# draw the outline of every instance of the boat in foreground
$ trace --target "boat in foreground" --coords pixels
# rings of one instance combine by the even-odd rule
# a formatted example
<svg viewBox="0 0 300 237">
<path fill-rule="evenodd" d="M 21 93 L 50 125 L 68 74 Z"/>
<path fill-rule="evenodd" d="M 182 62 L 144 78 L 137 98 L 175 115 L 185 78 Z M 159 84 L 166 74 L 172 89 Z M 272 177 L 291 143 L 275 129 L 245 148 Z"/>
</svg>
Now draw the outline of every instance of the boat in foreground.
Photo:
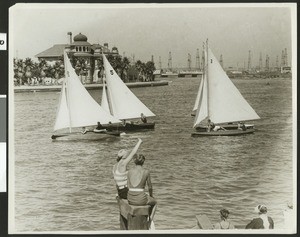
<svg viewBox="0 0 300 237">
<path fill-rule="evenodd" d="M 105 111 L 93 98 L 82 84 L 71 64 L 66 52 L 64 52 L 64 57 L 65 77 L 62 86 L 54 129 L 54 134 L 50 137 L 54 140 L 78 139 L 83 140 L 96 140 L 104 138 L 108 136 L 120 136 L 120 131 L 104 131 L 101 133 L 85 130 L 86 127 L 92 126 L 96 126 L 98 122 L 102 124 L 119 124 L 122 122 Z M 80 132 L 80 128 L 85 131 Z M 68 129 L 67 133 L 64 131 Z"/>
<path fill-rule="evenodd" d="M 108 131 L 104 133 L 98 133 L 91 131 L 89 131 L 83 134 L 82 132 L 63 133 L 57 134 L 53 134 L 51 137 L 52 140 L 69 140 L 67 141 L 74 140 L 94 140 L 94 141 L 98 140 L 109 139 L 115 137 L 120 137 L 120 134 L 122 134 L 118 131 L 111 131 L 113 132 Z"/>
<path fill-rule="evenodd" d="M 105 77 L 103 81 L 103 87 L 101 105 L 104 110 L 109 113 L 116 118 L 123 121 L 123 124 L 110 125 L 101 125 L 107 129 L 116 129 L 120 131 L 137 131 L 150 129 L 154 129 L 156 123 L 152 122 L 135 122 L 141 119 L 142 114 L 146 121 L 150 117 L 155 117 L 155 114 L 144 104 L 139 100 L 120 78 L 111 65 L 104 54 L 103 55 L 104 69 L 105 73 Z"/>
<path fill-rule="evenodd" d="M 205 61 L 202 75 L 192 115 L 195 114 L 194 126 L 193 126 L 196 131 L 192 133 L 192 136 L 233 136 L 254 133 L 254 124 L 244 124 L 244 121 L 248 121 L 255 120 L 260 118 L 254 110 L 244 98 L 229 78 L 208 46 L 208 41 L 203 48 L 204 54 L 204 61 Z"/>
</svg>

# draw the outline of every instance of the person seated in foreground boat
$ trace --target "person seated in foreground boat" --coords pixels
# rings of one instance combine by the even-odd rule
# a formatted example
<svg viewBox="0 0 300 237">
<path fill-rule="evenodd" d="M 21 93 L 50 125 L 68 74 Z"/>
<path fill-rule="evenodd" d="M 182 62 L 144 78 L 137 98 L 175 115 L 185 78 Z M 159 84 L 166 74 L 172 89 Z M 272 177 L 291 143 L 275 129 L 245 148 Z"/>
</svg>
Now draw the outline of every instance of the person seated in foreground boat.
<svg viewBox="0 0 300 237">
<path fill-rule="evenodd" d="M 127 182 L 129 190 L 128 193 L 128 202 L 130 205 L 141 206 L 145 205 L 149 205 L 151 206 L 150 213 L 152 212 L 152 209 L 155 205 L 157 203 L 153 196 L 153 190 L 150 175 L 150 171 L 144 168 L 143 167 L 143 166 L 145 159 L 144 155 L 140 154 L 139 155 L 135 155 L 134 159 L 135 167 L 130 169 L 128 172 L 128 180 Z M 145 191 L 145 187 L 147 183 L 149 195 Z"/>
<path fill-rule="evenodd" d="M 102 126 L 100 122 L 97 122 L 97 126 L 94 130 L 94 132 L 99 132 L 97 133 L 102 132 L 106 132 L 107 130 Z"/>
<path fill-rule="evenodd" d="M 213 125 L 212 130 L 215 131 L 223 130 L 226 131 L 226 129 L 218 125 Z"/>
<path fill-rule="evenodd" d="M 255 213 L 256 211 L 259 215 L 259 217 L 258 218 L 254 218 L 250 223 L 246 225 L 246 229 L 274 229 L 274 222 L 272 218 L 267 215 L 267 207 L 264 205 L 259 205 L 255 207 Z"/>
<path fill-rule="evenodd" d="M 240 122 L 238 124 L 238 129 L 241 130 L 246 131 L 247 128 L 246 127 L 244 123 Z"/>
<path fill-rule="evenodd" d="M 214 123 L 210 121 L 212 120 L 208 119 L 207 123 L 208 121 L 207 128 L 207 132 L 209 132 L 213 129 L 214 125 Z"/>
<path fill-rule="evenodd" d="M 147 123 L 147 118 L 146 117 L 142 112 L 141 115 L 141 120 L 143 123 Z"/>
<path fill-rule="evenodd" d="M 89 131 L 86 127 L 82 127 L 82 131 L 80 132 L 83 134 L 85 134 Z"/>
<path fill-rule="evenodd" d="M 136 153 L 140 146 L 142 142 L 143 141 L 139 138 L 137 143 L 130 153 L 129 151 L 125 149 L 121 149 L 118 153 L 117 159 L 117 163 L 113 166 L 113 174 L 117 189 L 118 193 L 118 196 L 122 199 L 127 199 L 128 188 L 127 185 L 127 172 L 128 174 L 127 167 L 128 165 L 131 160 Z"/>
<path fill-rule="evenodd" d="M 220 215 L 221 221 L 217 223 L 214 225 L 214 229 L 233 229 L 235 228 L 233 224 L 229 221 L 228 220 L 229 214 L 230 214 L 228 210 L 226 209 L 221 209 L 220 211 Z"/>
</svg>

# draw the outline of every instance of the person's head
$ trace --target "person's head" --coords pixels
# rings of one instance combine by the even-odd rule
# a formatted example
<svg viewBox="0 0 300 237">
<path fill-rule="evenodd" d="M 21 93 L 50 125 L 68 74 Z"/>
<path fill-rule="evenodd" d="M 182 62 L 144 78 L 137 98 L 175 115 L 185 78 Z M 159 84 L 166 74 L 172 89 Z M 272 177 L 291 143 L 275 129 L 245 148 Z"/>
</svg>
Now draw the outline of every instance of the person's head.
<svg viewBox="0 0 300 237">
<path fill-rule="evenodd" d="M 144 117 L 144 115 L 145 114 L 141 113 L 141 117 Z"/>
<path fill-rule="evenodd" d="M 100 122 L 98 122 L 97 123 L 100 127 Z"/>
<path fill-rule="evenodd" d="M 128 151 L 126 149 L 122 149 L 118 152 L 117 157 L 117 162 L 118 162 L 122 159 L 126 158 L 128 154 Z"/>
<path fill-rule="evenodd" d="M 141 165 L 141 167 L 144 163 L 145 159 L 144 155 L 140 154 L 137 155 L 137 153 L 134 157 L 134 163 L 137 165 Z"/>
<path fill-rule="evenodd" d="M 212 120 L 208 119 L 208 123 L 211 123 L 211 121 Z"/>
<path fill-rule="evenodd" d="M 226 220 L 228 217 L 230 213 L 229 212 L 227 209 L 221 209 L 220 212 L 220 216 L 222 220 Z"/>
<path fill-rule="evenodd" d="M 261 204 L 255 207 L 255 211 L 259 214 L 266 214 L 267 212 L 267 207 L 264 205 Z"/>
</svg>

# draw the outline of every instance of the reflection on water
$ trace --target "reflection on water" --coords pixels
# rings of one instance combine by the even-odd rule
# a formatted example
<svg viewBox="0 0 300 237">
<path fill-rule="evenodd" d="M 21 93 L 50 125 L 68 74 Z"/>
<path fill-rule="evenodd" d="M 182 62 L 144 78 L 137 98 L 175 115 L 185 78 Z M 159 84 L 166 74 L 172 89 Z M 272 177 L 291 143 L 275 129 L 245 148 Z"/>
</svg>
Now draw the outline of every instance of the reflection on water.
<svg viewBox="0 0 300 237">
<path fill-rule="evenodd" d="M 82 231 L 119 230 L 119 212 L 115 197 L 116 192 L 112 174 L 112 169 L 118 150 L 125 147 L 132 148 L 140 136 L 144 142 L 139 151 L 146 156 L 145 167 L 151 170 L 155 197 L 158 201 L 158 209 L 155 218 L 156 229 L 192 229 L 196 223 L 195 214 L 206 214 L 213 222 L 218 221 L 220 207 L 230 209 L 232 222 L 239 224 L 245 224 L 256 215 L 252 209 L 258 204 L 266 204 L 277 228 L 282 227 L 283 219 L 282 212 L 287 201 L 292 198 L 293 185 L 292 166 L 292 84 L 290 79 L 269 79 L 270 85 L 266 85 L 266 80 L 241 80 L 237 79 L 233 81 L 247 100 L 260 116 L 261 120 L 255 121 L 257 131 L 251 135 L 232 137 L 191 137 L 193 119 L 190 115 L 196 96 L 199 78 L 188 78 L 180 79 L 174 78 L 170 86 L 142 88 L 134 88 L 133 92 L 156 114 L 156 127 L 154 131 L 131 133 L 116 139 L 97 142 L 53 142 L 50 138 L 55 117 L 59 94 L 54 92 L 36 93 L 15 93 L 15 224 L 17 231 L 57 231 L 78 230 Z M 89 91 L 99 103 L 102 94 L 96 91 Z"/>
</svg>

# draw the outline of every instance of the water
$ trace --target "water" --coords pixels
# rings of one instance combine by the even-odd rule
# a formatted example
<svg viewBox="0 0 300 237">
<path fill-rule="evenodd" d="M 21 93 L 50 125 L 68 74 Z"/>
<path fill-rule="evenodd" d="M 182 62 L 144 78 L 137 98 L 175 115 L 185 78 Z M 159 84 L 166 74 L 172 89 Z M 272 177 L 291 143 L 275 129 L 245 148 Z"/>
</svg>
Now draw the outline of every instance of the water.
<svg viewBox="0 0 300 237">
<path fill-rule="evenodd" d="M 283 226 L 283 211 L 288 200 L 292 199 L 293 189 L 292 122 L 292 83 L 290 79 L 237 79 L 233 81 L 240 91 L 262 119 L 255 122 L 257 130 L 254 134 L 232 137 L 191 137 L 193 119 L 190 115 L 194 103 L 200 78 L 173 78 L 169 86 L 141 88 L 134 88 L 133 92 L 156 114 L 156 127 L 154 131 L 132 133 L 116 139 L 94 142 L 57 142 L 50 140 L 59 96 L 57 92 L 15 93 L 15 231 L 86 231 L 119 230 L 119 212 L 115 196 L 116 192 L 111 170 L 115 162 L 118 150 L 125 147 L 132 148 L 140 136 L 144 142 L 139 150 L 147 157 L 144 166 L 151 170 L 155 198 L 159 201 L 154 224 L 158 230 L 189 229 L 196 225 L 195 215 L 206 214 L 214 222 L 218 221 L 220 209 L 224 207 L 231 211 L 230 219 L 237 224 L 246 224 L 256 215 L 253 210 L 256 205 L 265 204 L 274 220 L 276 229 Z M 98 102 L 101 98 L 100 93 L 96 91 L 89 91 Z"/>
</svg>

